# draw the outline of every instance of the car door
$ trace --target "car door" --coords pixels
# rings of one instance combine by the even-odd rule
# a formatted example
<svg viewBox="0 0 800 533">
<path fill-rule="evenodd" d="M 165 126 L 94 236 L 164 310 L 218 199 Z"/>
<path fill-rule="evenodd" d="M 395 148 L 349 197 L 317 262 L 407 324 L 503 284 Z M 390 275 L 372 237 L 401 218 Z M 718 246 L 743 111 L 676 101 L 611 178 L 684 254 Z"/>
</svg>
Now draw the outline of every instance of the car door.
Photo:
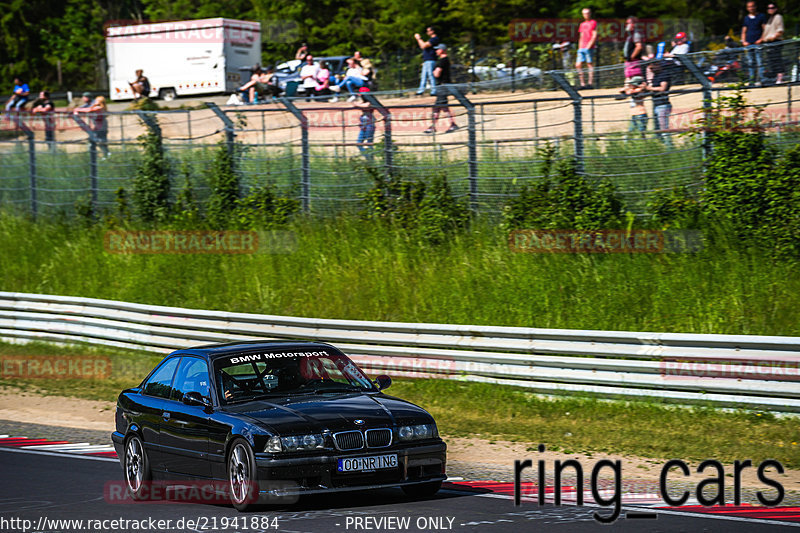
<svg viewBox="0 0 800 533">
<path fill-rule="evenodd" d="M 211 472 L 208 457 L 210 426 L 210 418 L 213 411 L 211 407 L 211 389 L 207 362 L 200 357 L 183 356 L 180 361 L 173 385 L 170 400 L 166 406 L 161 418 L 160 442 L 166 470 L 171 473 L 192 476 L 209 477 Z M 182 400 L 191 392 L 198 393 L 208 405 L 188 405 Z"/>
<path fill-rule="evenodd" d="M 162 418 L 165 408 L 169 405 L 173 381 L 180 357 L 172 357 L 164 361 L 154 370 L 146 381 L 139 396 L 138 407 L 139 412 L 135 415 L 132 421 L 139 425 L 142 437 L 147 455 L 154 470 L 164 470 L 164 464 L 160 441 L 160 434 Z"/>
</svg>

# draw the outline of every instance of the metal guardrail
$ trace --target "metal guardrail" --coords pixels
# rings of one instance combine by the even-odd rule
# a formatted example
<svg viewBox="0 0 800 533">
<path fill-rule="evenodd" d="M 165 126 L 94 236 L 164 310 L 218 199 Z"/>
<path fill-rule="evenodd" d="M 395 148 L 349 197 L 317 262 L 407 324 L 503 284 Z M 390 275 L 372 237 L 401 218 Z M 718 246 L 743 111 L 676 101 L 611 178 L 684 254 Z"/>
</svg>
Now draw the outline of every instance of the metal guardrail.
<svg viewBox="0 0 800 533">
<path fill-rule="evenodd" d="M 0 339 L 12 342 L 84 343 L 165 353 L 175 349 L 211 343 L 257 339 L 302 339 L 332 342 L 369 371 L 416 377 L 432 377 L 496 383 L 525 387 L 542 394 L 591 393 L 599 396 L 629 398 L 646 397 L 678 402 L 781 411 L 800 412 L 800 337 L 563 330 L 513 327 L 334 320 L 251 314 L 157 306 L 89 298 L 0 292 Z"/>
</svg>

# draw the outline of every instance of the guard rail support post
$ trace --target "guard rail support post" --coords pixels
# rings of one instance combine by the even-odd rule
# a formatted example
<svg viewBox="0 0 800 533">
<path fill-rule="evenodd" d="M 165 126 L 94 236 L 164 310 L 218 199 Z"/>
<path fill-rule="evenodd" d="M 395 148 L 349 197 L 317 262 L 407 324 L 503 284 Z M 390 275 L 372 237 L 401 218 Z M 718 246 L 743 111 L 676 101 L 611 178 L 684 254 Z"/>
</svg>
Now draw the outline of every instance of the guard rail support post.
<svg viewBox="0 0 800 533">
<path fill-rule="evenodd" d="M 91 199 L 90 204 L 92 216 L 96 216 L 98 212 L 98 183 L 97 160 L 97 138 L 94 131 L 88 125 L 85 121 L 76 114 L 71 114 L 73 119 L 84 132 L 88 134 L 89 140 L 90 168 L 90 181 Z"/>
<path fill-rule="evenodd" d="M 16 113 L 14 119 L 18 128 L 23 131 L 26 136 L 28 144 L 29 160 L 30 204 L 31 215 L 35 222 L 37 215 L 37 187 L 36 178 L 37 174 L 35 142 L 34 133 L 21 119 L 20 113 Z"/>
<path fill-rule="evenodd" d="M 367 93 L 361 93 L 365 100 L 381 114 L 384 122 L 384 155 L 385 173 L 388 178 L 393 172 L 393 149 L 391 123 L 391 113 L 373 94 Z"/>
<path fill-rule="evenodd" d="M 135 112 L 146 126 L 151 133 L 156 136 L 160 139 L 162 138 L 162 132 L 156 116 L 152 113 L 139 110 L 136 110 Z"/>
<path fill-rule="evenodd" d="M 584 143 L 583 130 L 582 107 L 582 97 L 578 92 L 567 80 L 561 72 L 551 72 L 549 73 L 556 83 L 559 86 L 572 98 L 574 111 L 574 153 L 576 160 L 576 169 L 579 174 L 584 174 Z"/>
<path fill-rule="evenodd" d="M 206 102 L 205 105 L 214 112 L 224 125 L 226 137 L 226 143 L 229 154 L 232 159 L 234 156 L 235 130 L 235 126 L 233 122 L 214 102 Z"/>
<path fill-rule="evenodd" d="M 278 99 L 299 121 L 301 128 L 301 203 L 303 212 L 308 213 L 310 210 L 310 177 L 309 154 L 308 123 L 307 119 L 303 112 L 295 106 L 293 102 L 284 96 Z"/>
<path fill-rule="evenodd" d="M 707 126 L 710 118 L 712 103 L 712 85 L 710 81 L 690 58 L 684 55 L 675 56 L 684 67 L 695 77 L 702 87 L 703 97 L 704 121 Z M 711 151 L 710 139 L 708 134 L 707 127 L 704 127 L 702 136 L 703 142 L 703 161 L 707 160 Z"/>
<path fill-rule="evenodd" d="M 447 86 L 450 92 L 467 111 L 468 123 L 468 170 L 469 192 L 469 203 L 471 214 L 476 215 L 478 211 L 478 166 L 475 115 L 475 105 L 455 86 Z"/>
</svg>

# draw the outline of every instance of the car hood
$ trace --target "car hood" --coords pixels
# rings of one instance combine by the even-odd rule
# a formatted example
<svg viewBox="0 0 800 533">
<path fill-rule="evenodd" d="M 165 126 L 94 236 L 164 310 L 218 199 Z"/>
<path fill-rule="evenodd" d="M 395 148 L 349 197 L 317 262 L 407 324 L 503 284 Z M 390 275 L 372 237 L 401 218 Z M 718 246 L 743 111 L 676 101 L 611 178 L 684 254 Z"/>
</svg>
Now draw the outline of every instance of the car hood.
<svg viewBox="0 0 800 533">
<path fill-rule="evenodd" d="M 314 394 L 256 401 L 225 407 L 229 413 L 247 417 L 262 426 L 277 434 L 294 434 L 329 430 L 333 432 L 346 430 L 361 429 L 399 425 L 429 423 L 433 421 L 431 416 L 423 409 L 409 402 L 382 394 L 346 393 L 315 395 Z M 364 424 L 356 424 L 355 420 L 361 420 Z"/>
</svg>

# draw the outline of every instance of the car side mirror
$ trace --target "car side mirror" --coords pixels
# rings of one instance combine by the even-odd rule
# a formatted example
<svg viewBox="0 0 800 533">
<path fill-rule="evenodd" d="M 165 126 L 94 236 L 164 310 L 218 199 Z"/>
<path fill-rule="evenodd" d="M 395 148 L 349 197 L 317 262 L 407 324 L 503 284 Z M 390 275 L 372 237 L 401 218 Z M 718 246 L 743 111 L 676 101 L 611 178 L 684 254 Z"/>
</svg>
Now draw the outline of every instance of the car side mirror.
<svg viewBox="0 0 800 533">
<path fill-rule="evenodd" d="M 392 383 L 391 378 L 387 375 L 379 375 L 376 379 L 376 383 L 379 390 L 383 390 L 389 388 Z"/>
<path fill-rule="evenodd" d="M 194 406 L 201 406 L 205 407 L 210 406 L 210 402 L 206 399 L 198 392 L 193 391 L 187 393 L 183 396 L 182 401 L 185 405 Z"/>
</svg>

